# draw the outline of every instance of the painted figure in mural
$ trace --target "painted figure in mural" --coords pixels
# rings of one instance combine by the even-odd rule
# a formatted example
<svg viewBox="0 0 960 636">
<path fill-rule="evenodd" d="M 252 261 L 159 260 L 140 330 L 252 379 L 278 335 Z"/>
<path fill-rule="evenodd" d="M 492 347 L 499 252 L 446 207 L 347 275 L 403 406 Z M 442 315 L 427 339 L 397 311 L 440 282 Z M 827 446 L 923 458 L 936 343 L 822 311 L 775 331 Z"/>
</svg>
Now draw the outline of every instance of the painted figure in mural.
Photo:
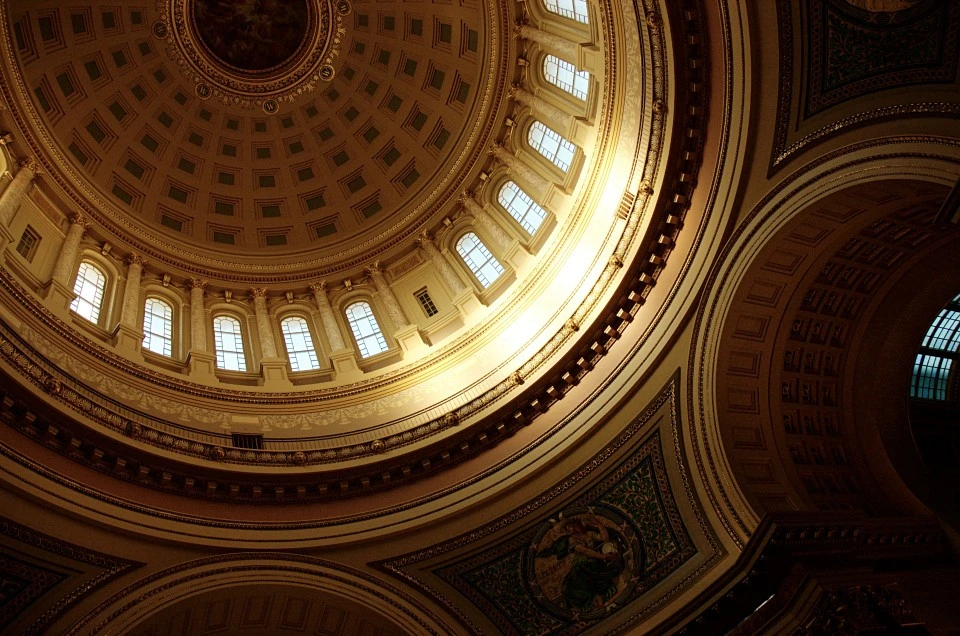
<svg viewBox="0 0 960 636">
<path fill-rule="evenodd" d="M 307 6 L 304 0 L 197 0 L 194 4 L 194 19 L 201 38 L 212 53 L 230 65 L 249 70 L 261 70 L 280 64 L 297 50 L 304 36 L 307 19 Z"/>
<path fill-rule="evenodd" d="M 548 547 L 536 553 L 537 558 L 555 557 L 559 562 L 571 558 L 572 562 L 563 580 L 561 604 L 568 609 L 579 612 L 602 609 L 620 590 L 619 579 L 627 565 L 624 556 L 627 549 L 625 542 L 618 532 L 599 523 L 593 524 L 583 517 L 566 522 L 563 533 Z"/>
</svg>

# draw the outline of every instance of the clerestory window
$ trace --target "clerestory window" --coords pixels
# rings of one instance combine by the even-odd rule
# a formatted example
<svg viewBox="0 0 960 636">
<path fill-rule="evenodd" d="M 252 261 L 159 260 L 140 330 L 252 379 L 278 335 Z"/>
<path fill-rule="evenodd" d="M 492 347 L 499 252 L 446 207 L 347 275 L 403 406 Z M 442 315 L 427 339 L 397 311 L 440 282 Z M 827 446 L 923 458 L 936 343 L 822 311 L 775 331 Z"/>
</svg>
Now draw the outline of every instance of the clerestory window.
<svg viewBox="0 0 960 636">
<path fill-rule="evenodd" d="M 535 121 L 530 127 L 527 138 L 528 144 L 534 149 L 564 172 L 568 171 L 573 160 L 576 150 L 576 146 L 556 132 L 539 121 Z"/>
<path fill-rule="evenodd" d="M 543 0 L 548 11 L 577 21 L 585 24 L 589 23 L 589 17 L 587 3 L 583 0 Z"/>
<path fill-rule="evenodd" d="M 540 226 L 546 216 L 545 210 L 539 205 L 513 181 L 507 181 L 500 189 L 498 196 L 498 203 L 532 236 Z"/>
<path fill-rule="evenodd" d="M 88 261 L 83 261 L 79 268 L 73 292 L 76 296 L 70 305 L 70 309 L 87 320 L 95 324 L 98 322 L 106 284 L 106 275 L 100 268 Z"/>
<path fill-rule="evenodd" d="M 288 357 L 292 371 L 318 370 L 320 366 L 307 321 L 303 318 L 298 316 L 285 317 L 281 322 L 281 330 L 283 334 Z"/>
<path fill-rule="evenodd" d="M 362 358 L 369 357 L 388 350 L 387 344 L 369 303 L 361 301 L 351 304 L 346 308 L 345 313 Z"/>
<path fill-rule="evenodd" d="M 155 353 L 168 357 L 172 355 L 172 341 L 173 311 L 171 306 L 166 302 L 157 298 L 148 298 L 145 303 L 143 328 L 144 336 L 142 347 Z"/>
<path fill-rule="evenodd" d="M 572 64 L 553 55 L 545 55 L 543 62 L 543 72 L 547 81 L 580 100 L 586 100 L 589 88 L 590 74 L 586 71 L 578 71 Z"/>
<path fill-rule="evenodd" d="M 480 283 L 483 288 L 489 287 L 497 278 L 504 273 L 504 268 L 490 252 L 474 232 L 469 232 L 460 237 L 456 244 L 456 250 L 463 260 Z"/>
<path fill-rule="evenodd" d="M 949 396 L 949 381 L 958 356 L 958 346 L 960 346 L 960 294 L 942 309 L 927 331 L 915 360 L 910 391 L 911 397 L 933 400 L 947 400 Z"/>
<path fill-rule="evenodd" d="M 214 318 L 213 323 L 215 342 L 217 365 L 219 369 L 246 372 L 246 364 L 243 339 L 240 321 L 231 316 L 219 315 Z"/>
</svg>

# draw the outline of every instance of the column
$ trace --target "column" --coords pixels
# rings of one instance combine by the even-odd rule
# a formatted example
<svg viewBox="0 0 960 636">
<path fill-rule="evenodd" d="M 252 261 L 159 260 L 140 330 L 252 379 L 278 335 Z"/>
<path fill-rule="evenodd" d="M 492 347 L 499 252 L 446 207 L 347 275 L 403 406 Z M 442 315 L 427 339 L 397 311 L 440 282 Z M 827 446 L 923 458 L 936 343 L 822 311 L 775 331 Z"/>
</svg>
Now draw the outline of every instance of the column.
<svg viewBox="0 0 960 636">
<path fill-rule="evenodd" d="M 544 200 L 551 185 L 549 181 L 519 159 L 514 154 L 507 150 L 501 142 L 495 141 L 490 152 L 496 159 L 504 165 L 513 176 L 521 181 L 529 188 L 529 192 L 539 199 Z"/>
<path fill-rule="evenodd" d="M 526 24 L 522 22 L 518 22 L 514 28 L 515 34 L 524 39 L 538 44 L 544 49 L 576 65 L 580 57 L 581 45 L 563 37 L 546 32 Z"/>
<path fill-rule="evenodd" d="M 13 238 L 9 231 L 8 227 L 13 217 L 33 183 L 37 173 L 34 162 L 29 158 L 20 161 L 20 166 L 12 181 L 0 195 L 0 242 L 11 242 Z"/>
<path fill-rule="evenodd" d="M 253 297 L 255 317 L 261 348 L 262 358 L 277 358 L 277 352 L 276 343 L 270 322 L 269 314 L 266 301 L 266 296 L 267 290 L 264 288 L 255 288 L 250 291 Z"/>
<path fill-rule="evenodd" d="M 81 242 L 87 227 L 87 223 L 80 214 L 75 213 L 69 216 L 70 224 L 56 261 L 51 279 L 45 290 L 49 305 L 56 312 L 66 317 L 69 313 L 68 308 L 74 297 L 71 283 L 75 274 L 75 270 Z"/>
<path fill-rule="evenodd" d="M 384 275 L 380 264 L 377 262 L 370 266 L 366 270 L 378 292 L 396 329 L 401 329 L 408 326 L 409 322 L 404 313 L 392 290 L 389 286 Z"/>
<path fill-rule="evenodd" d="M 205 281 L 198 279 L 191 279 L 190 284 L 191 316 L 191 351 L 207 352 L 206 335 L 206 326 L 204 300 Z"/>
<path fill-rule="evenodd" d="M 357 363 L 356 353 L 352 347 L 348 347 L 345 342 L 327 294 L 325 281 L 310 286 L 319 310 L 322 325 L 331 349 L 330 357 L 337 379 L 342 381 L 347 380 L 357 379 L 363 374 Z"/>
<path fill-rule="evenodd" d="M 253 299 L 256 326 L 261 347 L 261 382 L 263 386 L 276 388 L 292 386 L 287 375 L 288 361 L 279 358 L 266 300 L 267 288 L 253 288 L 251 292 Z"/>
<path fill-rule="evenodd" d="M 425 344 L 418 330 L 416 325 L 410 324 L 392 290 L 388 284 L 379 263 L 377 262 L 367 268 L 368 273 L 376 288 L 395 328 L 394 335 L 403 350 L 408 351 L 421 349 Z"/>
<path fill-rule="evenodd" d="M 191 279 L 189 283 L 190 289 L 190 349 L 187 355 L 187 363 L 191 379 L 208 382 L 216 382 L 216 355 L 207 348 L 207 323 L 204 299 L 206 282 L 200 279 Z"/>
<path fill-rule="evenodd" d="M 474 290 L 463 283 L 448 260 L 437 247 L 430 233 L 424 232 L 416 241 L 453 292 L 453 303 L 465 323 L 469 324 L 476 321 L 479 316 L 479 311 L 482 305 Z"/>
<path fill-rule="evenodd" d="M 332 351 L 339 351 L 347 348 L 344 341 L 326 292 L 326 282 L 321 282 L 310 286 L 320 313 L 321 322 L 329 344 Z"/>
<path fill-rule="evenodd" d="M 493 239 L 497 246 L 501 249 L 501 253 L 505 253 L 511 243 L 511 239 L 503 228 L 492 216 L 474 197 L 472 192 L 468 191 L 461 194 L 458 198 L 458 200 L 477 222 Z"/>
<path fill-rule="evenodd" d="M 138 319 L 140 307 L 140 288 L 143 264 L 143 259 L 139 255 L 133 254 L 127 258 L 128 269 L 123 294 L 120 322 L 114 333 L 114 342 L 119 348 L 135 352 L 139 351 L 143 340 L 142 324 L 138 324 Z"/>
<path fill-rule="evenodd" d="M 519 103 L 527 106 L 546 124 L 566 137 L 570 132 L 575 120 L 573 116 L 542 98 L 526 90 L 520 85 L 515 83 L 510 87 L 508 95 Z"/>
<path fill-rule="evenodd" d="M 467 286 L 463 283 L 450 264 L 437 247 L 432 237 L 429 233 L 425 232 L 417 239 L 419 245 L 427 255 L 444 280 L 450 288 L 455 296 L 466 290 Z"/>
</svg>

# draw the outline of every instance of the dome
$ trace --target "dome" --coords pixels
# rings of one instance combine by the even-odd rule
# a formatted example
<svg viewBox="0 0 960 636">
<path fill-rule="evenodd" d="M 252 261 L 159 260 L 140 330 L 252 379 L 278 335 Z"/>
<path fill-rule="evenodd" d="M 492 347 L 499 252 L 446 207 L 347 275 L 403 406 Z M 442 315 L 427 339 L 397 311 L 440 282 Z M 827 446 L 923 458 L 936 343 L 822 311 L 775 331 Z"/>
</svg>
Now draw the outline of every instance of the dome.
<svg viewBox="0 0 960 636">
<path fill-rule="evenodd" d="M 189 264 L 221 275 L 336 272 L 353 263 L 369 260 L 439 222 L 478 173 L 507 107 L 506 90 L 517 74 L 508 16 L 491 8 L 446 10 L 439 4 L 424 12 L 353 10 L 349 3 L 246 3 L 222 10 L 220 3 L 174 2 L 121 10 L 112 5 L 89 5 L 75 10 L 56 7 L 44 18 L 64 47 L 20 29 L 19 54 L 30 112 L 42 122 L 51 162 L 70 184 L 65 195 L 79 202 L 111 241 L 122 241 L 172 267 Z M 280 43 L 258 57 L 251 53 L 263 39 Z M 13 15 L 36 5 L 12 3 Z"/>
</svg>

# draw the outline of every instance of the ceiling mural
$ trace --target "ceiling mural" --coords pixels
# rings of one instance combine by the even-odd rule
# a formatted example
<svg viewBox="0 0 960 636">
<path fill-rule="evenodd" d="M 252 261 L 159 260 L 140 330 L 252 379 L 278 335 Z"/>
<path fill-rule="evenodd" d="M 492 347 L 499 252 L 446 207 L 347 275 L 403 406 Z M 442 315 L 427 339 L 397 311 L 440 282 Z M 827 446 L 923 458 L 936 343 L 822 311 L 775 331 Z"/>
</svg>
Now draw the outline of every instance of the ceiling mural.
<svg viewBox="0 0 960 636">
<path fill-rule="evenodd" d="M 192 13 L 193 21 L 200 39 L 211 53 L 226 64 L 247 71 L 260 71 L 281 65 L 297 51 L 303 43 L 308 23 L 308 2 L 301 0 L 279 2 L 275 0 L 248 1 L 243 3 L 227 2 L 216 0 L 195 0 Z"/>
</svg>

